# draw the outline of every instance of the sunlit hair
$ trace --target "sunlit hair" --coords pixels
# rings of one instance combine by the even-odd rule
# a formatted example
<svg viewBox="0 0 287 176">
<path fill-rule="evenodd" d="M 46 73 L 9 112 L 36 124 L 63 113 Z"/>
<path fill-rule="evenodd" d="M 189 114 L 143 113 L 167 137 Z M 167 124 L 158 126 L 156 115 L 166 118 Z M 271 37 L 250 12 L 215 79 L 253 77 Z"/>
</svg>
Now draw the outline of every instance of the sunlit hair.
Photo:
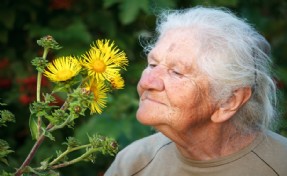
<svg viewBox="0 0 287 176">
<path fill-rule="evenodd" d="M 255 29 L 244 20 L 237 17 L 226 9 L 220 8 L 195 7 L 195 8 L 173 11 L 165 11 L 159 15 L 156 28 L 157 36 L 155 41 L 144 47 L 145 51 L 149 52 L 165 32 L 171 29 L 176 29 L 181 28 L 190 29 L 192 35 L 185 36 L 197 41 L 198 48 L 191 48 L 196 52 L 196 56 L 197 63 L 201 71 L 208 76 L 211 86 L 211 92 L 214 98 L 215 103 L 226 101 L 231 95 L 233 91 L 242 87 L 252 87 L 252 95 L 249 101 L 232 117 L 232 121 L 237 128 L 243 132 L 250 132 L 256 130 L 262 130 L 269 127 L 275 116 L 276 94 L 276 86 L 272 79 L 270 70 L 272 63 L 270 59 L 270 46 L 263 36 L 258 33 Z"/>
</svg>

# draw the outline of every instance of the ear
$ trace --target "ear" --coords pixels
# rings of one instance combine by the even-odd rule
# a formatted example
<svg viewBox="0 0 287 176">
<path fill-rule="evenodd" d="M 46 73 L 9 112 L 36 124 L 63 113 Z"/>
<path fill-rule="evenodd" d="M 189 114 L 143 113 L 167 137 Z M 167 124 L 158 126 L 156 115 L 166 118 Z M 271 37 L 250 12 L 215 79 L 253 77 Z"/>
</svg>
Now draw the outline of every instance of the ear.
<svg viewBox="0 0 287 176">
<path fill-rule="evenodd" d="M 234 91 L 231 97 L 224 103 L 212 114 L 211 119 L 213 122 L 218 123 L 224 122 L 230 119 L 239 109 L 242 106 L 248 101 L 251 96 L 252 92 L 250 87 L 243 87 L 245 88 L 240 88 Z"/>
</svg>

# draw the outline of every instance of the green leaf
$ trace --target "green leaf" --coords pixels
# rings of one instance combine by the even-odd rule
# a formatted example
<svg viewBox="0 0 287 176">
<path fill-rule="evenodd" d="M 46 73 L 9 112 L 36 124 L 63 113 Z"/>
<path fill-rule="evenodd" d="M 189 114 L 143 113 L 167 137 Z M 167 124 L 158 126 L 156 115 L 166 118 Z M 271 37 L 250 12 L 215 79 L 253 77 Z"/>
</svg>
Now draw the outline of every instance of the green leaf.
<svg viewBox="0 0 287 176">
<path fill-rule="evenodd" d="M 0 158 L 0 162 L 5 163 L 6 165 L 10 165 L 8 163 L 8 160 L 5 158 Z"/>
<path fill-rule="evenodd" d="M 108 8 L 113 5 L 120 2 L 120 0 L 105 0 L 104 2 L 104 6 L 103 4 L 104 8 Z"/>
<path fill-rule="evenodd" d="M 35 66 L 38 71 L 42 73 L 42 71 L 43 73 L 48 63 L 48 60 L 45 59 L 41 57 L 34 57 L 36 58 L 31 61 L 31 62 L 33 66 Z"/>
<path fill-rule="evenodd" d="M 14 113 L 13 115 L 10 111 L 6 110 L 0 110 L 0 118 L 1 116 L 0 121 L 0 127 L 2 126 L 6 126 L 6 123 L 9 122 L 15 122 L 15 118 Z"/>
<path fill-rule="evenodd" d="M 37 119 L 38 119 L 36 115 L 32 113 L 30 116 L 29 121 L 29 125 L 32 138 L 33 139 L 35 140 L 39 138 L 39 134 L 38 127 Z"/>
<path fill-rule="evenodd" d="M 49 138 L 50 140 L 55 141 L 55 139 L 49 131 L 45 130 L 45 128 L 42 128 L 42 130 L 44 133 L 43 132 L 44 136 L 45 136 Z"/>
<path fill-rule="evenodd" d="M 63 143 L 65 145 L 66 145 L 71 148 L 77 147 L 81 145 L 81 142 L 77 139 L 74 137 L 68 137 L 66 140 L 68 141 Z"/>
<path fill-rule="evenodd" d="M 52 160 L 53 156 L 53 155 L 50 156 L 39 163 L 42 165 L 40 166 L 39 170 L 47 170 L 47 169 L 49 166 L 49 162 Z"/>
<path fill-rule="evenodd" d="M 37 43 L 38 45 L 43 47 L 44 48 L 49 48 L 57 50 L 62 48 L 58 43 L 51 35 L 47 35 L 47 36 L 40 38 L 42 39 L 37 40 Z"/>
<path fill-rule="evenodd" d="M 140 3 L 137 1 L 124 0 L 120 7 L 120 19 L 122 23 L 126 25 L 131 23 L 136 19 L 138 14 L 139 14 L 140 10 L 144 10 L 146 12 L 148 11 L 149 3 L 148 5 L 148 0 L 141 0 Z"/>
<path fill-rule="evenodd" d="M 6 165 L 10 165 L 8 164 L 8 160 L 4 157 L 7 157 L 7 155 L 15 151 L 9 150 L 9 148 L 10 148 L 8 144 L 5 140 L 0 139 L 0 163 L 2 162 L 6 164 Z"/>
<path fill-rule="evenodd" d="M 1 176 L 15 176 L 15 174 L 13 173 L 8 173 L 4 171 L 1 172 L 3 173 L 0 173 Z"/>
<path fill-rule="evenodd" d="M 35 175 L 35 174 L 39 176 L 60 176 L 60 174 L 52 170 L 44 171 L 38 171 L 29 166 L 27 166 L 25 171 L 27 172 L 34 173 L 33 175 Z M 24 176 L 26 175 L 24 174 L 23 174 Z"/>
<path fill-rule="evenodd" d="M 54 116 L 50 115 L 45 115 L 47 116 L 44 116 L 51 124 L 56 125 L 57 124 L 59 120 L 58 121 L 55 117 L 54 119 Z"/>
</svg>

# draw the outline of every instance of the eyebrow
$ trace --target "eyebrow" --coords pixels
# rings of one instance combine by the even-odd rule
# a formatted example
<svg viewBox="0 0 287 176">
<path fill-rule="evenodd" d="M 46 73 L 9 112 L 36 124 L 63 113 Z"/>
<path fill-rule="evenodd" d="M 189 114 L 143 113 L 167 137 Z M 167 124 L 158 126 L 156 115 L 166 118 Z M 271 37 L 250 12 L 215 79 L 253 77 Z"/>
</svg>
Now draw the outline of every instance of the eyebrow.
<svg viewBox="0 0 287 176">
<path fill-rule="evenodd" d="M 160 61 L 158 60 L 156 56 L 155 58 L 155 54 L 151 52 L 147 55 L 147 60 L 152 60 L 158 62 Z"/>
<path fill-rule="evenodd" d="M 179 67 L 182 72 L 188 74 L 188 73 L 192 73 L 194 69 L 193 68 L 191 65 L 184 64 L 183 62 L 178 62 L 178 64 L 172 64 L 175 66 Z"/>
<path fill-rule="evenodd" d="M 166 64 L 172 67 L 177 66 L 181 67 L 182 68 L 184 72 L 188 73 L 192 73 L 194 69 L 193 63 L 190 64 L 190 62 L 188 65 L 186 61 L 182 61 L 185 60 L 190 60 L 188 59 L 180 59 L 176 62 L 171 62 L 173 63 L 167 62 Z M 159 57 L 156 57 L 156 53 L 151 51 L 147 56 L 148 56 L 147 58 L 148 62 L 149 60 L 154 61 L 158 63 L 161 61 L 157 58 Z"/>
</svg>

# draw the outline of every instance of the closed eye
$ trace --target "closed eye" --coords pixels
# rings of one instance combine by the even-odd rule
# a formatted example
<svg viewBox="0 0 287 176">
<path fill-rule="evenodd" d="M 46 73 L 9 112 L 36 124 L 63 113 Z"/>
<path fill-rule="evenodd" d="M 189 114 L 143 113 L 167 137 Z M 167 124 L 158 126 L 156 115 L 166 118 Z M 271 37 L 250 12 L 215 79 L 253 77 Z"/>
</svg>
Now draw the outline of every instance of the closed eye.
<svg viewBox="0 0 287 176">
<path fill-rule="evenodd" d="M 148 64 L 149 69 L 150 68 L 153 68 L 157 66 L 156 64 Z"/>
<path fill-rule="evenodd" d="M 181 73 L 173 70 L 172 72 L 177 75 L 183 75 Z"/>
<path fill-rule="evenodd" d="M 172 69 L 168 71 L 170 72 L 169 73 L 180 78 L 184 76 L 185 75 L 180 72 Z"/>
</svg>

